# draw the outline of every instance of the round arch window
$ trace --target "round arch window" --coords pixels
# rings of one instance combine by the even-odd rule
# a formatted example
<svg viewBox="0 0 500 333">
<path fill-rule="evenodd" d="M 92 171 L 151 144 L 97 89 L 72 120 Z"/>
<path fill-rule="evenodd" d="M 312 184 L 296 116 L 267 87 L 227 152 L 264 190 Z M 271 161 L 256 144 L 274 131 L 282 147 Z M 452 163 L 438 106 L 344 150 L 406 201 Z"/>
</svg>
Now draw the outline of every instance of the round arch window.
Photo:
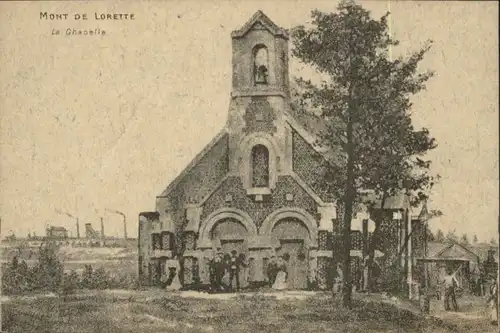
<svg viewBox="0 0 500 333">
<path fill-rule="evenodd" d="M 269 152 L 266 146 L 262 145 L 257 145 L 252 148 L 252 187 L 269 187 Z"/>
</svg>

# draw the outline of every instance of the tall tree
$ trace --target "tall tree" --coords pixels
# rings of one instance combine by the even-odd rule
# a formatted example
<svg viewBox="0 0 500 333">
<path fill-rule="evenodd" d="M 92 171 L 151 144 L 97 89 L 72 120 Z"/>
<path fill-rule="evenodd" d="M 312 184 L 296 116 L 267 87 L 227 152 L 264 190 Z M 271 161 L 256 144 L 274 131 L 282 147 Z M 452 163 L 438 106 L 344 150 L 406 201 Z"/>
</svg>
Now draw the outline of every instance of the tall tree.
<svg viewBox="0 0 500 333">
<path fill-rule="evenodd" d="M 474 234 L 473 237 L 473 243 L 474 245 L 478 243 L 478 238 L 476 234 Z"/>
<path fill-rule="evenodd" d="M 456 234 L 456 229 L 451 229 L 453 230 L 449 230 L 446 235 L 446 239 L 450 241 L 457 242 L 458 242 L 458 236 Z"/>
<path fill-rule="evenodd" d="M 443 242 L 445 240 L 445 236 L 442 230 L 440 229 L 438 229 L 436 233 L 436 241 L 439 242 Z"/>
<path fill-rule="evenodd" d="M 463 245 L 469 245 L 469 242 L 468 235 L 464 233 L 460 239 L 460 244 Z"/>
<path fill-rule="evenodd" d="M 312 66 L 326 78 L 319 84 L 301 78 L 297 82 L 302 92 L 302 107 L 311 107 L 320 110 L 319 117 L 325 126 L 320 132 L 318 144 L 331 148 L 336 158 L 329 159 L 330 165 L 326 172 L 324 185 L 336 194 L 342 209 L 343 271 L 344 279 L 342 303 L 349 308 L 351 304 L 352 288 L 350 267 L 351 229 L 352 214 L 356 204 L 362 202 L 364 190 L 371 190 L 373 204 L 378 202 L 383 209 L 387 197 L 403 190 L 417 199 L 414 203 L 427 197 L 434 178 L 428 172 L 430 163 L 421 157 L 437 145 L 427 129 L 415 130 L 410 119 L 411 96 L 425 88 L 426 81 L 432 76 L 432 72 L 418 73 L 417 68 L 425 53 L 429 50 L 430 44 L 406 58 L 390 59 L 389 49 L 399 43 L 389 36 L 387 20 L 389 12 L 378 20 L 371 19 L 369 12 L 350 0 L 339 3 L 336 13 L 312 12 L 312 27 L 297 26 L 292 33 L 294 44 L 293 55 L 304 63 Z M 376 221 L 375 235 L 380 224 L 381 218 Z"/>
</svg>

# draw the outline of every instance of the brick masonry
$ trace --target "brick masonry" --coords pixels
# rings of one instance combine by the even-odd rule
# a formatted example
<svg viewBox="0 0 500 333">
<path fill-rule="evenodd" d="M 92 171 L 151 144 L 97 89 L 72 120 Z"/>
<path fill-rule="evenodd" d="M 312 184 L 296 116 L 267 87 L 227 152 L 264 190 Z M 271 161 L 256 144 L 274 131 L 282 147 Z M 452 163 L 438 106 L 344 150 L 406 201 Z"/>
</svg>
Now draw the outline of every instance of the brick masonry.
<svg viewBox="0 0 500 333">
<path fill-rule="evenodd" d="M 276 132 L 276 127 L 274 123 L 276 116 L 275 112 L 266 98 L 260 97 L 253 97 L 251 102 L 247 108 L 245 112 L 244 118 L 246 127 L 242 130 L 247 134 L 258 132 L 262 132 L 272 134 Z"/>
<path fill-rule="evenodd" d="M 260 202 L 255 202 L 246 192 L 241 181 L 240 177 L 228 177 L 219 188 L 204 204 L 201 220 L 203 220 L 214 211 L 222 207 L 236 208 L 247 212 L 259 228 L 267 216 L 276 210 L 283 207 L 293 207 L 302 208 L 318 219 L 317 209 L 317 205 L 313 199 L 301 188 L 291 176 L 279 176 L 276 188 L 271 196 Z M 290 202 L 286 200 L 286 193 L 294 193 L 294 200 Z M 232 193 L 232 201 L 227 203 L 225 199 L 227 193 Z"/>
<path fill-rule="evenodd" d="M 294 172 L 302 178 L 321 198 L 324 202 L 334 202 L 335 198 L 331 194 L 325 186 L 324 178 L 326 174 L 326 162 L 323 156 L 316 152 L 311 145 L 304 140 L 296 131 L 293 131 L 292 137 L 293 147 L 293 155 L 292 160 Z"/>
</svg>

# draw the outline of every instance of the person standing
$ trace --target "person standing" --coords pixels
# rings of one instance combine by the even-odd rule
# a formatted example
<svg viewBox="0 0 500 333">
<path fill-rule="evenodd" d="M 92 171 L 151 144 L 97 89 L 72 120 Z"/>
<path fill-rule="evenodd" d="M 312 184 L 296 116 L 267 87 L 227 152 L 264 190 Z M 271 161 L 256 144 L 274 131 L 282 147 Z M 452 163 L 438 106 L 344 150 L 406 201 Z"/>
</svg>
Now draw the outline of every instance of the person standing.
<svg viewBox="0 0 500 333">
<path fill-rule="evenodd" d="M 275 256 L 272 256 L 267 266 L 267 275 L 269 283 L 269 286 L 272 287 L 276 279 L 277 271 L 277 260 Z"/>
<path fill-rule="evenodd" d="M 241 283 L 240 287 L 244 288 L 248 286 L 249 280 L 249 262 L 248 262 L 244 253 L 240 253 L 238 257 L 240 268 L 240 283 Z"/>
<path fill-rule="evenodd" d="M 450 309 L 450 301 L 451 299 L 452 306 L 454 311 L 458 311 L 458 305 L 456 299 L 456 292 L 455 294 L 456 289 L 459 285 L 454 273 L 453 273 L 451 269 L 447 268 L 447 273 L 444 277 L 442 283 L 444 284 L 445 294 L 444 303 L 445 311 L 449 311 Z"/>
<path fill-rule="evenodd" d="M 210 279 L 210 292 L 214 292 L 217 290 L 216 281 L 216 257 L 212 254 L 208 259 L 209 281 Z"/>
<path fill-rule="evenodd" d="M 240 276 L 239 276 L 241 265 L 240 260 L 237 255 L 237 251 L 236 250 L 232 250 L 231 252 L 231 256 L 229 262 L 229 289 L 232 293 L 233 289 L 233 281 L 235 278 L 236 282 L 236 291 L 239 291 L 240 287 Z"/>
<path fill-rule="evenodd" d="M 342 289 L 343 279 L 343 272 L 342 267 L 340 263 L 338 263 L 336 267 L 336 272 L 334 284 L 333 289 L 334 287 L 334 293 L 340 293 Z"/>
<path fill-rule="evenodd" d="M 231 259 L 231 255 L 227 253 L 226 252 L 223 256 L 223 269 L 222 288 L 225 292 L 230 290 L 230 273 Z"/>
<path fill-rule="evenodd" d="M 275 281 L 272 287 L 273 289 L 278 290 L 283 290 L 287 289 L 287 261 L 290 257 L 286 254 L 278 258 L 277 267 L 277 269 L 278 273 L 277 273 Z"/>
<path fill-rule="evenodd" d="M 498 300 L 498 279 L 497 277 L 497 281 L 493 280 L 490 289 L 489 296 L 487 300 L 487 306 L 489 311 L 489 315 L 490 321 L 492 325 L 496 325 L 498 322 L 498 305 L 499 307 Z"/>
<path fill-rule="evenodd" d="M 220 252 L 218 252 L 215 257 L 213 264 L 214 273 L 215 277 L 215 282 L 214 291 L 221 291 L 222 289 L 222 281 L 225 271 L 225 264 L 223 260 L 223 254 Z"/>
<path fill-rule="evenodd" d="M 180 290 L 182 286 L 179 279 L 180 265 L 177 256 L 175 256 L 171 259 L 167 260 L 167 261 L 165 265 L 167 271 L 169 275 L 169 280 L 171 281 L 168 286 L 167 284 L 166 290 L 171 291 L 176 291 Z"/>
</svg>

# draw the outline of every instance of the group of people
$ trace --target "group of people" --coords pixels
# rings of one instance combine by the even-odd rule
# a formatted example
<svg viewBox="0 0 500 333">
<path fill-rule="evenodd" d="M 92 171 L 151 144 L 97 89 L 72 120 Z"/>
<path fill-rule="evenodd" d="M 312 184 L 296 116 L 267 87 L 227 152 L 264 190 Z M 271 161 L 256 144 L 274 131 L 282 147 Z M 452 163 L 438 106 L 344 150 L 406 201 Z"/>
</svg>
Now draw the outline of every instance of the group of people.
<svg viewBox="0 0 500 333">
<path fill-rule="evenodd" d="M 239 290 L 241 286 L 240 282 L 240 273 L 241 269 L 246 267 L 247 265 L 244 254 L 238 255 L 236 250 L 232 250 L 230 255 L 228 254 L 224 255 L 221 251 L 217 253 L 214 258 L 209 261 L 210 286 L 211 292 L 221 292 L 228 291 L 230 292 L 234 290 L 233 285 L 236 281 L 236 290 Z M 224 283 L 224 276 L 228 277 L 227 283 Z"/>
<path fill-rule="evenodd" d="M 210 285 L 211 292 L 228 292 L 239 291 L 241 288 L 240 274 L 241 270 L 248 267 L 244 254 L 238 254 L 236 250 L 232 250 L 230 254 L 217 253 L 214 258 L 209 261 Z M 288 253 L 278 257 L 274 256 L 271 257 L 266 269 L 267 281 L 270 287 L 277 290 L 283 290 L 287 288 L 287 261 L 290 259 Z"/>
</svg>

